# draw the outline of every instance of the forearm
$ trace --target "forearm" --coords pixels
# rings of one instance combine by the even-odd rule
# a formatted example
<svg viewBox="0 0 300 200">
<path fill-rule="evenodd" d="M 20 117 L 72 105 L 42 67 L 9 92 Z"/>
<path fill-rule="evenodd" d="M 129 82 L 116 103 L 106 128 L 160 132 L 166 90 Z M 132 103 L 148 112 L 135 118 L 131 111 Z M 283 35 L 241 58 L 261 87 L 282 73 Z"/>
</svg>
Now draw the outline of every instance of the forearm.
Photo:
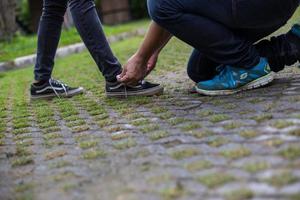
<svg viewBox="0 0 300 200">
<path fill-rule="evenodd" d="M 150 26 L 149 30 L 142 44 L 136 54 L 140 57 L 141 57 L 145 60 L 147 60 L 155 53 L 159 53 L 169 41 L 171 39 L 172 35 L 167 31 L 154 22 L 152 22 Z"/>
</svg>

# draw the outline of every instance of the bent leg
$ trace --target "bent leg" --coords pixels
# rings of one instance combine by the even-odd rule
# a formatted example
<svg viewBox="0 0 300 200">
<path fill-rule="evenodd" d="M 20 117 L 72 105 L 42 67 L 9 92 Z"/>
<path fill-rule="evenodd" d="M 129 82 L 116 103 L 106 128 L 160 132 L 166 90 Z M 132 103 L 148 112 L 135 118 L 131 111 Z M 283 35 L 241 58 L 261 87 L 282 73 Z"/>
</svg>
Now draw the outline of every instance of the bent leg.
<svg viewBox="0 0 300 200">
<path fill-rule="evenodd" d="M 99 68 L 102 73 L 107 81 L 112 82 L 116 81 L 116 76 L 120 74 L 122 70 L 121 65 L 115 56 L 114 56 L 112 51 L 105 36 L 99 17 L 95 8 L 94 0 L 69 0 L 69 4 L 73 19 L 76 27 L 81 37 Z"/>
<path fill-rule="evenodd" d="M 191 55 L 189 60 L 187 69 L 187 73 L 190 79 L 197 83 L 201 81 L 209 80 L 213 78 L 216 74 L 216 67 L 220 65 L 219 64 L 212 61 L 208 58 L 200 53 L 198 50 L 194 49 Z"/>
<path fill-rule="evenodd" d="M 253 46 L 252 43 L 234 32 L 235 21 L 232 12 L 232 0 L 226 0 L 222 1 L 216 0 L 207 1 L 201 0 L 148 0 L 149 13 L 153 20 L 177 37 L 201 52 L 203 54 L 216 63 L 221 63 L 231 65 L 238 67 L 251 67 L 256 65 L 259 61 L 259 55 L 257 51 Z"/>
<path fill-rule="evenodd" d="M 67 6 L 67 0 L 44 0 L 43 5 L 43 12 L 40 21 L 38 32 L 38 38 L 37 57 L 34 72 L 35 80 L 39 81 L 46 80 L 50 80 L 54 64 L 54 60 L 59 41 L 61 33 L 62 25 Z"/>
</svg>

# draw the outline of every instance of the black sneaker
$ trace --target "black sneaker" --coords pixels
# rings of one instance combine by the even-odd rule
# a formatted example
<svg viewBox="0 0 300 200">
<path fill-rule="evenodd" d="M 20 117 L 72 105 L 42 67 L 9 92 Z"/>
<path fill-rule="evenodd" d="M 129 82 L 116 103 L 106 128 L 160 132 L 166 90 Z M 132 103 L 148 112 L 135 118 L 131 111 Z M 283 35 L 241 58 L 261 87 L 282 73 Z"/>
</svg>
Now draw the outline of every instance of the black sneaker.
<svg viewBox="0 0 300 200">
<path fill-rule="evenodd" d="M 158 84 L 154 84 L 146 81 L 140 81 L 137 85 L 133 86 L 129 86 L 122 83 L 117 82 L 113 83 L 107 82 L 106 85 L 106 96 L 109 97 L 120 97 L 139 96 L 153 96 L 162 94 L 164 90 L 164 88 Z"/>
<path fill-rule="evenodd" d="M 54 97 L 63 98 L 73 97 L 74 96 L 83 93 L 84 89 L 82 87 L 74 88 L 68 86 L 60 81 L 56 80 L 55 80 L 51 78 L 51 79 L 40 86 L 35 85 L 37 84 L 33 84 L 32 83 L 30 93 L 31 91 L 31 99 L 49 99 Z"/>
</svg>

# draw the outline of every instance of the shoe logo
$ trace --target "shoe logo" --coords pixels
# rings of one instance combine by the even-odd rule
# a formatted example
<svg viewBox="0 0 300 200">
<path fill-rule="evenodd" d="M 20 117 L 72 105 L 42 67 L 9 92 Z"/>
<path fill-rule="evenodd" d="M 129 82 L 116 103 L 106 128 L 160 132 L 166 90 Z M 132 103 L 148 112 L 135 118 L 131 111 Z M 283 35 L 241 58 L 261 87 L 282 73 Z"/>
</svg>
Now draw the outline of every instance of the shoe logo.
<svg viewBox="0 0 300 200">
<path fill-rule="evenodd" d="M 264 69 L 264 70 L 266 73 L 270 73 L 271 70 L 269 65 L 266 65 Z"/>
<path fill-rule="evenodd" d="M 49 89 L 51 89 L 57 91 L 63 91 L 64 89 L 63 88 L 53 87 L 47 86 L 49 87 L 44 88 L 41 90 L 36 91 L 36 93 L 40 93 L 44 92 Z"/>
<path fill-rule="evenodd" d="M 248 73 L 243 73 L 242 75 L 241 73 L 240 80 L 243 80 L 247 78 L 248 77 Z"/>
<path fill-rule="evenodd" d="M 121 83 L 118 85 L 113 87 L 109 87 L 110 90 L 115 90 L 125 85 L 122 83 Z"/>
</svg>

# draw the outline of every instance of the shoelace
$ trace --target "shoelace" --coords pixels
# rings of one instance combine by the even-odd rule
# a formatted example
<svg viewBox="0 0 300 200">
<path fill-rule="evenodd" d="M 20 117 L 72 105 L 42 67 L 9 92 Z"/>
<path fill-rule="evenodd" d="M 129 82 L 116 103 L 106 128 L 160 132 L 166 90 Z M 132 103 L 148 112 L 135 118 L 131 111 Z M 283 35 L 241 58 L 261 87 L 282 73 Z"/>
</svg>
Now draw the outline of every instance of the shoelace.
<svg viewBox="0 0 300 200">
<path fill-rule="evenodd" d="M 68 96 L 67 88 L 66 90 L 67 85 L 58 80 L 57 80 L 50 78 L 49 80 L 49 84 L 54 92 L 58 98 L 62 98 L 61 97 L 57 92 L 53 86 L 52 82 L 53 83 L 57 85 L 61 85 L 65 92 L 66 96 Z"/>
</svg>

